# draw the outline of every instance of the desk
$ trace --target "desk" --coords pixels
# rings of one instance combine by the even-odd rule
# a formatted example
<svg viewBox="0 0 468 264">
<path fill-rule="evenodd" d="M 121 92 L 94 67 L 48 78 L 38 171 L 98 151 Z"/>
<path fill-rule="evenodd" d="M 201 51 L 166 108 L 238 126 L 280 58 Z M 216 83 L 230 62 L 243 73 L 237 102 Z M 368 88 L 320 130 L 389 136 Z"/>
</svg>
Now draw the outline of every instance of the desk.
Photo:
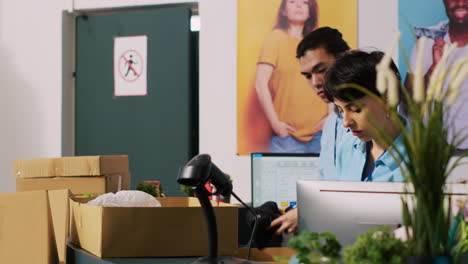
<svg viewBox="0 0 468 264">
<path fill-rule="evenodd" d="M 197 257 L 188 257 L 144 258 L 99 258 L 75 245 L 68 243 L 67 252 L 67 263 L 74 264 L 187 264 L 199 258 Z M 279 247 L 277 248 L 266 248 L 261 251 L 257 249 L 253 248 L 251 254 L 251 259 L 262 262 L 251 262 L 254 263 L 266 263 L 264 262 L 273 263 L 272 256 L 290 257 L 296 252 L 289 248 Z M 241 248 L 239 253 L 238 258 L 245 258 L 247 254 L 247 248 Z"/>
<path fill-rule="evenodd" d="M 197 259 L 197 257 L 192 257 L 154 258 L 102 258 L 97 257 L 90 253 L 68 242 L 67 247 L 67 263 L 74 264 L 184 264 L 189 263 Z"/>
</svg>

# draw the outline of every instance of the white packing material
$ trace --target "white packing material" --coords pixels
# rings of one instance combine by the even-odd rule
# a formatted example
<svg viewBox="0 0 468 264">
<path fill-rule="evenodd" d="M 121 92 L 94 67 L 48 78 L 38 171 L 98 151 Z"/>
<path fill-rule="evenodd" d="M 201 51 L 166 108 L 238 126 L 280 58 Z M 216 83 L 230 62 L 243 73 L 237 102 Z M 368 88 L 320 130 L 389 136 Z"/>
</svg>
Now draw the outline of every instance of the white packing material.
<svg viewBox="0 0 468 264">
<path fill-rule="evenodd" d="M 141 191 L 133 190 L 123 190 L 125 191 L 120 191 L 116 193 L 108 193 L 101 195 L 95 199 L 88 202 L 87 204 L 98 206 L 109 207 L 160 207 L 161 205 L 159 201 L 156 198 L 149 194 Z"/>
</svg>

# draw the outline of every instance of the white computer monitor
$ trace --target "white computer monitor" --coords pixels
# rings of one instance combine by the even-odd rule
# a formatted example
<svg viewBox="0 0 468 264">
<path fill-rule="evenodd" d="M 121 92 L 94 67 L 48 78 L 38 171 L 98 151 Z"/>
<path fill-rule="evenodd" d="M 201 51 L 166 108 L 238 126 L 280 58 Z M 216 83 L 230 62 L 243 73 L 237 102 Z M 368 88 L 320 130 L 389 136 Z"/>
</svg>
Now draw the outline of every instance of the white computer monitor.
<svg viewBox="0 0 468 264">
<path fill-rule="evenodd" d="M 402 204 L 401 197 L 404 192 L 404 183 L 384 182 L 350 182 L 328 181 L 298 181 L 297 186 L 299 227 L 299 231 L 308 230 L 315 232 L 331 231 L 335 234 L 344 247 L 353 243 L 358 235 L 365 232 L 371 228 L 379 226 L 386 225 L 393 229 L 402 223 Z M 449 184 L 446 192 L 456 196 L 466 196 L 468 192 L 468 184 Z"/>
<path fill-rule="evenodd" d="M 449 183 L 459 183 L 464 181 L 468 181 L 468 157 L 462 157 L 459 164 L 451 173 L 447 179 L 448 184 Z M 450 166 L 460 157 L 458 156 L 453 156 L 450 161 Z"/>
<path fill-rule="evenodd" d="M 319 167 L 319 154 L 309 153 L 305 154 L 301 153 L 251 153 L 251 164 L 252 196 L 253 206 L 257 207 L 268 201 L 273 201 L 277 203 L 279 208 L 286 208 L 290 206 L 295 206 L 297 202 L 296 189 L 296 180 L 320 180 Z"/>
</svg>

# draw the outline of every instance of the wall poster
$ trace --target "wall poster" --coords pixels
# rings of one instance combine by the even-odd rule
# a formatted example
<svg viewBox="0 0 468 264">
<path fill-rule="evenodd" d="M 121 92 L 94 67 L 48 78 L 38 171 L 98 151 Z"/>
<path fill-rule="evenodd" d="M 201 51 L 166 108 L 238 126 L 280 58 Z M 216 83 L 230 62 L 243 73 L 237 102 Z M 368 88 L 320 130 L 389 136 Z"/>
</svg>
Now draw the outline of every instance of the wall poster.
<svg viewBox="0 0 468 264">
<path fill-rule="evenodd" d="M 237 151 L 238 155 L 248 155 L 254 152 L 285 152 L 274 147 L 274 137 L 275 133 L 266 116 L 265 111 L 273 110 L 281 121 L 290 125 L 286 137 L 292 141 L 313 146 L 314 136 L 319 135 L 321 130 L 321 122 L 327 115 L 328 111 L 327 106 L 314 92 L 300 72 L 299 61 L 295 58 L 296 46 L 301 41 L 290 32 L 300 27 L 304 35 L 318 27 L 327 26 L 338 29 L 352 49 L 357 47 L 357 0 L 245 0 L 238 0 L 238 45 L 237 56 L 238 60 L 237 73 Z M 270 89 L 273 109 L 264 109 L 260 103 L 255 87 L 255 83 L 262 83 Z M 257 73 L 259 58 L 277 56 L 273 72 L 268 75 Z M 278 89 L 271 87 L 283 87 Z"/>
<path fill-rule="evenodd" d="M 409 1 L 403 0 L 399 0 L 399 29 L 402 34 L 400 45 L 399 62 L 399 67 L 403 80 L 407 79 L 408 65 L 410 69 L 414 69 L 416 56 L 415 47 L 416 40 L 423 36 L 428 39 L 423 48 L 423 72 L 427 78 L 441 58 L 443 53 L 443 48 L 446 43 L 457 43 L 457 46 L 448 58 L 447 63 L 448 69 L 454 65 L 459 59 L 467 56 L 468 52 L 468 1 L 452 0 L 415 0 Z M 454 130 L 449 130 L 449 140 L 456 133 L 464 129 L 468 128 L 468 88 L 468 77 L 463 82 L 458 98 L 452 106 L 446 116 L 449 120 L 447 122 L 453 125 Z M 465 140 L 460 146 L 461 149 L 468 149 L 468 140 Z M 445 90 L 447 87 L 447 81 L 444 85 Z"/>
</svg>

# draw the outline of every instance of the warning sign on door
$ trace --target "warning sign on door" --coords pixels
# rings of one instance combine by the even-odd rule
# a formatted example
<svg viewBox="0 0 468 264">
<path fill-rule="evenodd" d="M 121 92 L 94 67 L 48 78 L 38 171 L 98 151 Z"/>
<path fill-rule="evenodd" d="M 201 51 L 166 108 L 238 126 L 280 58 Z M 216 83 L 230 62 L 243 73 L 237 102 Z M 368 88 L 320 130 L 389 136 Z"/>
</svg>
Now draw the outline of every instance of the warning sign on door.
<svg viewBox="0 0 468 264">
<path fill-rule="evenodd" d="M 147 95 L 147 76 L 146 71 L 147 67 L 147 36 L 128 36 L 124 37 L 116 37 L 114 40 L 114 96 L 143 96 Z"/>
</svg>

